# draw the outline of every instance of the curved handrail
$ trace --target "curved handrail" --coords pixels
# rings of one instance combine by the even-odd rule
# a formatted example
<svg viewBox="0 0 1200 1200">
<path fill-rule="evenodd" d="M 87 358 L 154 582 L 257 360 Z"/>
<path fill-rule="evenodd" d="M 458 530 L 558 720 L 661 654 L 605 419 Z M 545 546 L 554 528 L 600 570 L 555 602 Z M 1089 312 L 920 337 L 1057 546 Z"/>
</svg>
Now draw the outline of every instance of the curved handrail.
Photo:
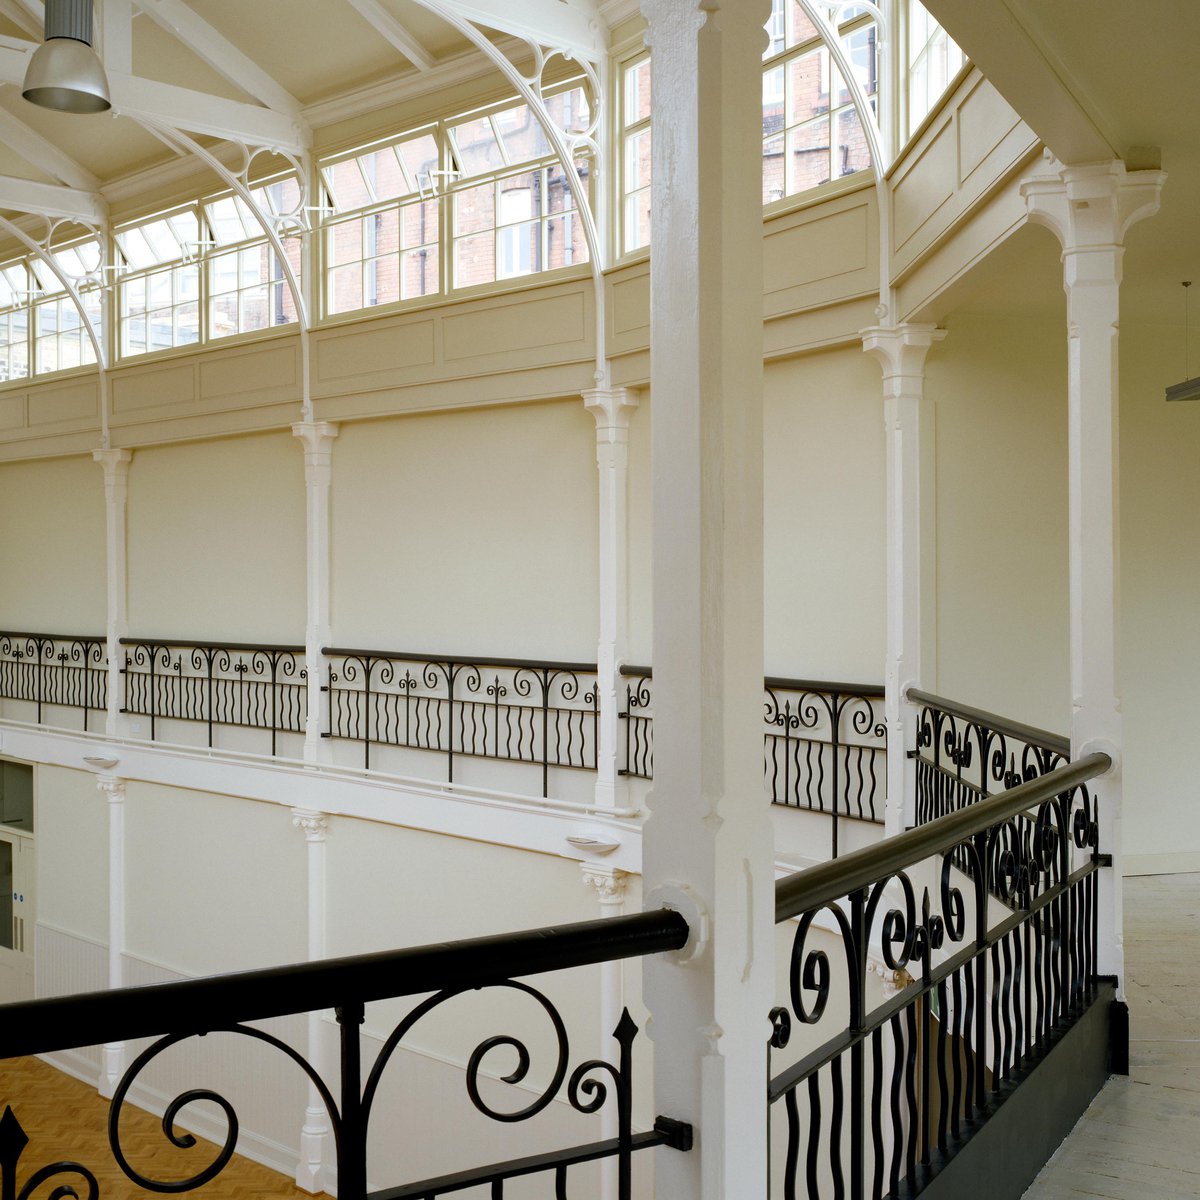
<svg viewBox="0 0 1200 1200">
<path fill-rule="evenodd" d="M 665 909 L 506 934 L 166 983 L 0 1005 L 0 1059 L 44 1053 L 108 1041 L 124 1041 L 166 1034 L 200 1033 L 236 1023 L 460 987 L 478 987 L 518 977 L 680 949 L 690 936 L 686 920 L 676 911 Z"/>
<path fill-rule="evenodd" d="M 985 727 L 990 730 L 1060 754 L 1069 758 L 1071 751 L 1070 738 L 1036 727 L 1024 724 L 1002 716 L 911 687 L 905 693 L 905 697 L 910 703 L 935 709 Z"/>
<path fill-rule="evenodd" d="M 1095 753 L 992 797 L 881 842 L 781 879 L 776 884 L 776 923 L 834 902 L 937 854 L 954 849 L 970 837 L 1108 772 L 1113 764 L 1108 754 Z"/>
</svg>

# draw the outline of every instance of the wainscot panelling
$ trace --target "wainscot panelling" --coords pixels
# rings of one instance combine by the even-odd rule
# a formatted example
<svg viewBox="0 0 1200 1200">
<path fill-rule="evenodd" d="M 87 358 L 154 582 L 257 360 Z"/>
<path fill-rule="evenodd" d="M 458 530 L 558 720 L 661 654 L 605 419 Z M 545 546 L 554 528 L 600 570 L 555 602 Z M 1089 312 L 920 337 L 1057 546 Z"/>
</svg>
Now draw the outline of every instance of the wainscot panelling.
<svg viewBox="0 0 1200 1200">
<path fill-rule="evenodd" d="M 897 283 L 952 232 L 991 192 L 1024 165 L 1040 144 L 1035 135 L 976 69 L 968 72 L 947 102 L 891 171 L 893 239 L 892 276 Z"/>
</svg>

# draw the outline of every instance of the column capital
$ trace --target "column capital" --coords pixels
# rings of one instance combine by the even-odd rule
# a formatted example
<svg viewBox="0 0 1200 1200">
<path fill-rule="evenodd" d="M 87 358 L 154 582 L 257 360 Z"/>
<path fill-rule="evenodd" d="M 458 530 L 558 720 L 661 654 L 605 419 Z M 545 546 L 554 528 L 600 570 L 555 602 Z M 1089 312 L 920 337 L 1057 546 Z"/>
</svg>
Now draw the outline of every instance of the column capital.
<svg viewBox="0 0 1200 1200">
<path fill-rule="evenodd" d="M 1050 229 L 1058 239 L 1065 255 L 1088 251 L 1121 249 L 1126 231 L 1137 221 L 1155 214 L 1159 210 L 1161 191 L 1167 175 L 1161 171 L 1128 171 L 1120 161 L 1066 167 L 1055 160 L 1049 160 L 1044 171 L 1022 181 L 1020 187 L 1030 221 Z"/>
<path fill-rule="evenodd" d="M 106 448 L 93 451 L 93 460 L 101 465 L 105 473 L 106 479 L 113 477 L 126 477 L 133 453 L 127 449 L 119 449 Z"/>
<path fill-rule="evenodd" d="M 292 434 L 302 441 L 307 455 L 328 455 L 331 451 L 331 444 L 339 435 L 340 427 L 337 423 L 325 421 L 304 421 L 292 424 Z"/>
<path fill-rule="evenodd" d="M 595 417 L 598 431 L 613 428 L 627 430 L 632 413 L 640 405 L 640 399 L 636 393 L 627 388 L 596 388 L 586 390 L 581 393 L 585 408 Z"/>
<path fill-rule="evenodd" d="M 296 808 L 292 810 L 292 823 L 295 828 L 303 832 L 307 842 L 324 842 L 326 838 L 328 825 L 328 818 L 327 814 L 312 810 Z"/>
<path fill-rule="evenodd" d="M 923 374 L 925 359 L 932 346 L 946 338 L 946 331 L 931 323 L 903 323 L 898 325 L 868 327 L 861 331 L 864 352 L 875 358 L 881 365 L 885 380 L 908 376 L 919 378 Z"/>
<path fill-rule="evenodd" d="M 594 889 L 601 904 L 610 904 L 619 903 L 624 899 L 628 877 L 628 873 L 618 868 L 603 867 L 590 863 L 581 864 L 583 885 Z"/>
<path fill-rule="evenodd" d="M 111 804 L 122 804 L 126 798 L 126 781 L 118 776 L 107 774 L 97 776 L 97 789 L 107 800 Z"/>
</svg>

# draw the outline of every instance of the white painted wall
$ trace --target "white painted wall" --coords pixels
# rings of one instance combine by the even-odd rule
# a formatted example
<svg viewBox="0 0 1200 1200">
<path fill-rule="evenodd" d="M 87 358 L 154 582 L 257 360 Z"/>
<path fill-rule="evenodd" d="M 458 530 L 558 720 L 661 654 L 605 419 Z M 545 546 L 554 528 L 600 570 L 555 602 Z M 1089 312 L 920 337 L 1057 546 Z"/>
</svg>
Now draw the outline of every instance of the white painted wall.
<svg viewBox="0 0 1200 1200">
<path fill-rule="evenodd" d="M 597 634 L 597 494 L 594 420 L 578 400 L 518 407 L 426 415 L 344 426 L 333 451 L 332 540 L 333 634 L 336 645 L 446 654 L 595 661 Z"/>
<path fill-rule="evenodd" d="M 89 772 L 67 770 L 43 764 L 35 768 L 35 835 L 39 924 L 107 946 L 108 938 L 109 857 L 108 852 L 108 802 L 96 787 L 96 776 Z"/>
<path fill-rule="evenodd" d="M 1125 743 L 1124 782 L 1126 872 L 1200 870 L 1200 762 L 1196 759 L 1195 684 L 1200 677 L 1200 622 L 1196 599 L 1200 592 L 1200 538 L 1196 529 L 1200 508 L 1200 404 L 1164 402 L 1163 388 L 1182 379 L 1182 330 L 1177 326 L 1130 325 L 1121 323 L 1121 672 Z"/>
<path fill-rule="evenodd" d="M 1065 325 L 1051 320 L 986 317 L 960 313 L 943 322 L 949 334 L 927 359 L 927 389 L 936 411 L 938 675 L 931 691 L 1060 733 L 1068 731 L 1070 711 L 1067 560 L 1066 349 Z"/>
<path fill-rule="evenodd" d="M 260 435 L 158 447 L 136 451 L 130 468 L 128 512 L 130 632 L 134 636 L 303 644 L 305 623 L 305 511 L 302 445 L 287 431 Z"/>
<path fill-rule="evenodd" d="M 3 534 L 0 538 L 0 573 L 5 581 L 0 593 L 0 629 L 45 633 L 104 634 L 106 616 L 105 521 L 102 469 L 88 456 L 5 464 L 0 467 L 0 511 L 3 515 Z"/>
</svg>

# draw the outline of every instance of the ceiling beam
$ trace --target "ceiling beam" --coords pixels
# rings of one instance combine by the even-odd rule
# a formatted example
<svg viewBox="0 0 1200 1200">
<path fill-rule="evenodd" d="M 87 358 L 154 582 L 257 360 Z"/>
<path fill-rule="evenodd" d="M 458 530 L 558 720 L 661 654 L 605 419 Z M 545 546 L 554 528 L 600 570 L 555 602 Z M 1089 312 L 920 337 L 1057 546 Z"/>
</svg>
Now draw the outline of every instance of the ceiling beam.
<svg viewBox="0 0 1200 1200">
<path fill-rule="evenodd" d="M 99 191 L 100 181 L 92 173 L 8 110 L 0 107 L 0 141 L 32 165 L 68 187 L 87 192 Z"/>
<path fill-rule="evenodd" d="M 82 221 L 90 225 L 104 225 L 108 218 L 108 207 L 102 196 L 96 193 L 0 175 L 0 208 L 54 218 L 65 218 Z"/>
<path fill-rule="evenodd" d="M 544 46 L 568 51 L 589 61 L 599 61 L 607 51 L 607 26 L 593 0 L 524 0 L 519 4 L 505 0 L 419 0 L 433 11 L 444 10 L 462 18 L 498 31 L 533 40 Z"/>
<path fill-rule="evenodd" d="M 435 59 L 401 23 L 376 0 L 348 0 L 352 8 L 403 56 L 421 71 L 427 71 L 435 65 Z"/>
<path fill-rule="evenodd" d="M 106 70 L 132 73 L 133 68 L 132 47 L 132 25 L 133 19 L 132 0 L 103 0 L 99 14 L 100 50 Z"/>
<path fill-rule="evenodd" d="M 109 81 L 114 115 L 163 123 L 188 132 L 285 152 L 298 157 L 305 153 L 311 143 L 311 134 L 304 122 L 274 110 L 120 72 L 109 71 Z M 0 83 L 21 85 L 28 57 L 35 44 L 0 38 Z"/>
<path fill-rule="evenodd" d="M 35 15 L 22 0 L 0 0 L 0 14 L 6 18 L 28 36 L 41 39 L 44 32 L 44 19 L 42 15 Z"/>
<path fill-rule="evenodd" d="M 1096 118 L 1075 95 L 1030 34 L 1004 2 L 981 3 L 977 0 L 924 0 L 928 9 L 990 82 L 1061 162 L 1068 165 L 1117 159 L 1123 157 L 1115 141 L 1100 128 Z"/>
<path fill-rule="evenodd" d="M 301 120 L 299 102 L 268 73 L 181 0 L 133 0 L 137 7 L 230 82 L 268 107 L 297 121 Z"/>
</svg>

